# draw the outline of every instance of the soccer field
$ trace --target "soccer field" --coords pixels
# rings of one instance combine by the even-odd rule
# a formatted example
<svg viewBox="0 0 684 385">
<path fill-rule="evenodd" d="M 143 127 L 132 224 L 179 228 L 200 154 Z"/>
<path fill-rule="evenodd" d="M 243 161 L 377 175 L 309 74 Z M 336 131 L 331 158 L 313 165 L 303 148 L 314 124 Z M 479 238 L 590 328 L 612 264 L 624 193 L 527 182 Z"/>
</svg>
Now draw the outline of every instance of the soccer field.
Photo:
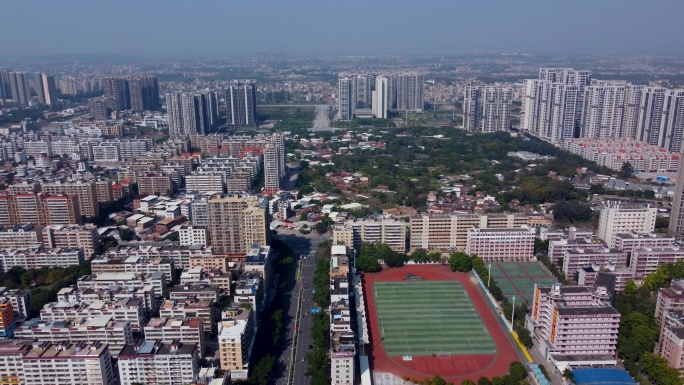
<svg viewBox="0 0 684 385">
<path fill-rule="evenodd" d="M 373 286 L 376 307 L 384 349 L 389 356 L 408 356 L 492 354 L 496 353 L 496 347 L 480 317 L 462 285 L 455 281 L 408 281 L 406 282 L 375 282 Z"/>
</svg>

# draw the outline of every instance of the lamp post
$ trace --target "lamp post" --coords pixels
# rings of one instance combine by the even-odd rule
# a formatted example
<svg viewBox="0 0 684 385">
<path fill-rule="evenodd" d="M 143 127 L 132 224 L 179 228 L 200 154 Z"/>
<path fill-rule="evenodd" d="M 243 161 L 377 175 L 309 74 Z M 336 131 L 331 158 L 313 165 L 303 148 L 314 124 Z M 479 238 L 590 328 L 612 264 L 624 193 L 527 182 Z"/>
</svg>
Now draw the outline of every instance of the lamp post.
<svg viewBox="0 0 684 385">
<path fill-rule="evenodd" d="M 488 277 L 487 288 L 490 289 L 491 274 L 491 270 L 492 264 L 490 263 L 488 267 Z"/>
<path fill-rule="evenodd" d="M 515 310 L 515 296 L 513 296 L 513 303 L 511 319 L 511 331 L 513 331 L 514 316 Z"/>
</svg>

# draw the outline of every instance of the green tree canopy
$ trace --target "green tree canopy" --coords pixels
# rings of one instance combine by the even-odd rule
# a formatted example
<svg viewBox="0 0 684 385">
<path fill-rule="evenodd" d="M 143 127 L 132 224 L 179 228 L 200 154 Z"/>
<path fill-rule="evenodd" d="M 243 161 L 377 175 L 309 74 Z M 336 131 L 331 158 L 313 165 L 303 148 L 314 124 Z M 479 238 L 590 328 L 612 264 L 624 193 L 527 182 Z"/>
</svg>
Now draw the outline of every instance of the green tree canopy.
<svg viewBox="0 0 684 385">
<path fill-rule="evenodd" d="M 356 259 L 356 269 L 362 272 L 371 273 L 380 271 L 381 267 L 376 258 L 369 255 L 362 255 Z"/>
<path fill-rule="evenodd" d="M 452 271 L 467 272 L 473 269 L 473 263 L 472 258 L 468 255 L 462 252 L 455 252 L 450 255 L 449 262 L 450 267 Z"/>
</svg>

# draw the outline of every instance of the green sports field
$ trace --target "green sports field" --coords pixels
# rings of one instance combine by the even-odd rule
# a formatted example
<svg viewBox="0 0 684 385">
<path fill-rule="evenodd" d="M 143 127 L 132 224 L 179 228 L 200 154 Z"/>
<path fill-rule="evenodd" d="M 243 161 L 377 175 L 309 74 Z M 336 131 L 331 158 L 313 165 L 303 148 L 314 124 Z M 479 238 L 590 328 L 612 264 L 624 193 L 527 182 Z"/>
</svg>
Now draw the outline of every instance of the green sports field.
<svg viewBox="0 0 684 385">
<path fill-rule="evenodd" d="M 384 349 L 389 356 L 409 356 L 479 354 L 495 354 L 496 348 L 480 317 L 462 285 L 455 281 L 406 281 L 404 282 L 375 282 L 373 286 L 376 307 Z"/>
<path fill-rule="evenodd" d="M 539 262 L 497 262 L 492 264 L 491 270 L 492 278 L 494 279 L 504 295 L 510 299 L 514 296 L 519 299 L 524 299 L 527 304 L 531 305 L 532 301 L 533 291 L 535 283 L 542 286 L 546 286 L 556 284 L 557 280 L 547 272 Z"/>
</svg>

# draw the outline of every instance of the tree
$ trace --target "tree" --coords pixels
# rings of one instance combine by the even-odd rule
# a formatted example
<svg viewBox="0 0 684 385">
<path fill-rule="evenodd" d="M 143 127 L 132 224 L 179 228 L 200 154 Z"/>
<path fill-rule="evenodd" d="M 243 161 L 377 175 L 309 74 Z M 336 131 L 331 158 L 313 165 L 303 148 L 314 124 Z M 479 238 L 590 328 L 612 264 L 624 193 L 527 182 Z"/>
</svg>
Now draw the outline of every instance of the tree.
<svg viewBox="0 0 684 385">
<path fill-rule="evenodd" d="M 665 359 L 650 352 L 645 352 L 640 358 L 641 369 L 648 377 L 651 382 L 655 385 L 682 385 L 684 381 L 681 377 L 678 370 L 670 367 Z"/>
<path fill-rule="evenodd" d="M 621 317 L 618 339 L 618 351 L 622 358 L 636 362 L 643 353 L 652 352 L 659 334 L 659 330 L 652 316 L 647 315 L 637 312 L 631 312 Z"/>
<path fill-rule="evenodd" d="M 259 385 L 267 385 L 269 380 L 270 375 L 273 371 L 273 368 L 275 364 L 275 359 L 269 354 L 260 359 L 252 371 L 251 379 Z"/>
<path fill-rule="evenodd" d="M 356 259 L 356 269 L 363 272 L 370 273 L 381 271 L 381 267 L 376 258 L 368 255 L 362 255 Z"/>
<path fill-rule="evenodd" d="M 589 194 L 605 194 L 606 192 L 605 188 L 603 185 L 597 184 L 592 184 L 588 190 Z"/>
<path fill-rule="evenodd" d="M 442 377 L 435 375 L 430 382 L 430 385 L 447 385 L 446 381 L 442 378 Z"/>
<path fill-rule="evenodd" d="M 409 259 L 417 263 L 429 261 L 429 254 L 424 250 L 416 250 L 410 255 Z"/>
<path fill-rule="evenodd" d="M 119 230 L 119 236 L 121 240 L 126 241 L 130 241 L 134 239 L 135 235 L 135 233 L 131 230 L 127 228 L 125 228 Z"/>
<path fill-rule="evenodd" d="M 575 384 L 575 380 L 574 375 L 572 371 L 570 368 L 566 368 L 563 372 L 563 374 L 562 374 L 565 379 L 572 384 Z"/>
<path fill-rule="evenodd" d="M 462 381 L 461 385 L 477 385 L 471 380 L 465 380 L 463 381 Z"/>
<path fill-rule="evenodd" d="M 390 252 L 386 253 L 384 253 L 383 258 L 383 259 L 385 263 L 388 267 L 400 267 L 404 265 L 406 261 L 406 255 L 395 252 L 390 250 Z"/>
<path fill-rule="evenodd" d="M 478 380 L 477 385 L 492 385 L 492 382 L 486 377 L 480 377 Z"/>
<path fill-rule="evenodd" d="M 618 174 L 619 177 L 624 178 L 629 178 L 633 177 L 634 169 L 631 163 L 629 162 L 625 162 L 622 166 L 620 171 Z"/>
<path fill-rule="evenodd" d="M 314 231 L 315 231 L 319 234 L 323 234 L 328 231 L 328 223 L 327 223 L 324 221 L 320 221 L 314 225 Z"/>
<path fill-rule="evenodd" d="M 529 330 L 525 328 L 521 328 L 517 333 L 518 334 L 518 338 L 523 346 L 524 346 L 529 349 L 533 347 L 533 341 L 531 337 Z"/>
<path fill-rule="evenodd" d="M 626 282 L 625 286 L 624 295 L 627 296 L 631 296 L 636 295 L 638 287 L 637 286 L 633 279 L 628 279 Z"/>
<path fill-rule="evenodd" d="M 473 268 L 473 264 L 472 260 L 470 256 L 462 252 L 456 252 L 452 253 L 449 259 L 449 264 L 452 271 L 467 272 Z"/>
<path fill-rule="evenodd" d="M 553 215 L 555 220 L 560 221 L 566 221 L 570 223 L 574 223 L 580 221 L 586 221 L 591 220 L 593 216 L 593 212 L 590 207 L 583 205 L 576 200 L 571 201 L 563 200 L 557 200 L 553 207 Z"/>
<path fill-rule="evenodd" d="M 524 365 L 517 361 L 515 361 L 510 364 L 509 369 L 508 375 L 512 377 L 516 382 L 525 378 L 527 374 L 527 371 Z"/>
<path fill-rule="evenodd" d="M 429 260 L 432 262 L 439 262 L 442 258 L 442 254 L 439 252 L 432 252 L 428 254 Z"/>
</svg>

